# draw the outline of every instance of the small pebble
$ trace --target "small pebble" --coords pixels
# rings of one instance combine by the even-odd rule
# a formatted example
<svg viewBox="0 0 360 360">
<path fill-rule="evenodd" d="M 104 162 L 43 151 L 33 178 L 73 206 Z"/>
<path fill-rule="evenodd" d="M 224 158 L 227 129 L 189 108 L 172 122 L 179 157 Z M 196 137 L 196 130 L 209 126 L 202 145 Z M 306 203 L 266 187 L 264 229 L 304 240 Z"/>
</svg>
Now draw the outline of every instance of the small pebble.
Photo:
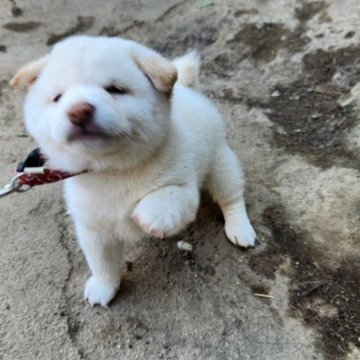
<svg viewBox="0 0 360 360">
<path fill-rule="evenodd" d="M 192 244 L 189 243 L 184 241 L 178 241 L 177 244 L 178 249 L 184 251 L 188 252 L 192 252 L 193 251 L 193 247 Z"/>
<path fill-rule="evenodd" d="M 274 90 L 276 91 L 272 92 L 271 96 L 274 97 L 279 97 L 281 95 L 279 91 L 278 90 Z"/>
</svg>

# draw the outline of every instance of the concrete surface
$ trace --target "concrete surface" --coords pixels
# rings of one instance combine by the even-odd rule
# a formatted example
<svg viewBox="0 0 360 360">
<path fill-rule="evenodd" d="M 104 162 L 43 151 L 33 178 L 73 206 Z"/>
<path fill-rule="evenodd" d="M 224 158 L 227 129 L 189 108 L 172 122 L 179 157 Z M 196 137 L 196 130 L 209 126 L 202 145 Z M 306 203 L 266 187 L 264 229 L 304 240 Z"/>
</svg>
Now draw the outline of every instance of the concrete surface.
<svg viewBox="0 0 360 360">
<path fill-rule="evenodd" d="M 126 0 L 97 1 L 3 0 L 0 5 L 0 182 L 6 184 L 16 164 L 35 146 L 22 125 L 22 102 L 24 94 L 10 89 L 7 82 L 20 65 L 47 52 L 50 45 L 65 36 L 78 33 L 127 37 L 147 43 L 171 58 L 195 47 L 202 53 L 204 60 L 202 72 L 203 89 L 220 107 L 228 127 L 229 141 L 243 161 L 248 180 L 247 198 L 250 215 L 259 235 L 259 243 L 254 250 L 244 251 L 234 248 L 225 240 L 220 212 L 205 195 L 198 219 L 189 229 L 175 239 L 144 241 L 128 250 L 122 289 L 109 309 L 91 308 L 83 299 L 83 284 L 88 275 L 86 264 L 77 246 L 71 221 L 66 215 L 61 195 L 61 184 L 40 187 L 29 192 L 0 199 L 0 359 L 267 359 L 271 360 L 360 359 L 360 280 L 359 260 L 360 200 L 359 165 L 360 155 L 358 110 L 354 104 L 343 108 L 337 104 L 360 80 L 360 3 L 356 0 L 297 1 L 293 0 L 215 0 L 210 7 L 201 1 L 179 0 L 164 1 Z M 191 242 L 194 246 L 193 255 L 185 255 L 175 248 L 179 238 Z M 271 294 L 271 299 L 256 297 L 254 293 Z"/>
</svg>

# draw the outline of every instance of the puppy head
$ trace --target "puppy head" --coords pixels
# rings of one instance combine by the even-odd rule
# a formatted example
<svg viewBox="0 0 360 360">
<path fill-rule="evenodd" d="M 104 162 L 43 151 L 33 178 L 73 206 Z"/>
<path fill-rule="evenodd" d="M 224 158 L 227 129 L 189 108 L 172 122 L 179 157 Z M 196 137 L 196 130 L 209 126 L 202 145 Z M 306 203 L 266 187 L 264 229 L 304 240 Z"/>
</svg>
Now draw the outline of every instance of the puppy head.
<svg viewBox="0 0 360 360">
<path fill-rule="evenodd" d="M 51 165 L 70 171 L 77 171 L 86 169 L 110 167 L 116 163 L 116 167 L 130 167 L 143 160 L 157 149 L 166 137 L 170 115 L 170 95 L 177 77 L 176 70 L 172 64 L 155 52 L 136 43 L 118 38 L 95 38 L 82 36 L 70 38 L 56 45 L 50 54 L 21 68 L 9 83 L 16 88 L 29 87 L 25 102 L 25 121 L 29 132 L 39 143 L 45 154 L 49 157 Z"/>
</svg>

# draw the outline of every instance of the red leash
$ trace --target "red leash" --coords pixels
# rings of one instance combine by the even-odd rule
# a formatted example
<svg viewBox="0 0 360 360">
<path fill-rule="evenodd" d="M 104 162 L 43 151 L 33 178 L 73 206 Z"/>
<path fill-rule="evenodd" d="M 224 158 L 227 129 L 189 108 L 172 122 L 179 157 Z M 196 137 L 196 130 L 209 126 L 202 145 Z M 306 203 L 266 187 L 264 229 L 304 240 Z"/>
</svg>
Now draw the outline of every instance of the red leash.
<svg viewBox="0 0 360 360">
<path fill-rule="evenodd" d="M 37 148 L 28 155 L 24 162 L 19 163 L 16 169 L 17 174 L 12 179 L 0 192 L 0 197 L 7 195 L 13 192 L 23 192 L 28 190 L 35 186 L 52 183 L 85 173 L 87 171 L 76 173 L 72 173 L 56 169 L 50 169 L 43 165 L 46 163 L 46 157 L 41 153 L 39 148 Z"/>
<path fill-rule="evenodd" d="M 78 173 L 70 173 L 59 170 L 49 169 L 45 167 L 41 167 L 39 168 L 35 168 L 29 171 L 29 168 L 25 168 L 25 171 L 21 173 L 20 172 L 21 176 L 17 177 L 17 181 L 22 185 L 32 187 L 40 185 L 47 184 L 59 181 L 80 174 Z"/>
</svg>

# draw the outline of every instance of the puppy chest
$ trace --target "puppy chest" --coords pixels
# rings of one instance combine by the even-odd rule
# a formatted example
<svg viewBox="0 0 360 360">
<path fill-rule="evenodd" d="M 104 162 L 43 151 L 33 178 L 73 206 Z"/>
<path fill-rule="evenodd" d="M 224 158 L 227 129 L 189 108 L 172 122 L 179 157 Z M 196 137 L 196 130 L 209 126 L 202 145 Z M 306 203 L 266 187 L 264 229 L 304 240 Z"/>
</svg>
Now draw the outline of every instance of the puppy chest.
<svg viewBox="0 0 360 360">
<path fill-rule="evenodd" d="M 132 189 L 127 188 L 123 186 L 118 182 L 95 182 L 74 182 L 67 185 L 65 193 L 70 213 L 74 214 L 75 220 L 78 218 L 86 222 L 108 224 L 115 224 L 129 218 L 138 198 L 137 192 Z"/>
</svg>

